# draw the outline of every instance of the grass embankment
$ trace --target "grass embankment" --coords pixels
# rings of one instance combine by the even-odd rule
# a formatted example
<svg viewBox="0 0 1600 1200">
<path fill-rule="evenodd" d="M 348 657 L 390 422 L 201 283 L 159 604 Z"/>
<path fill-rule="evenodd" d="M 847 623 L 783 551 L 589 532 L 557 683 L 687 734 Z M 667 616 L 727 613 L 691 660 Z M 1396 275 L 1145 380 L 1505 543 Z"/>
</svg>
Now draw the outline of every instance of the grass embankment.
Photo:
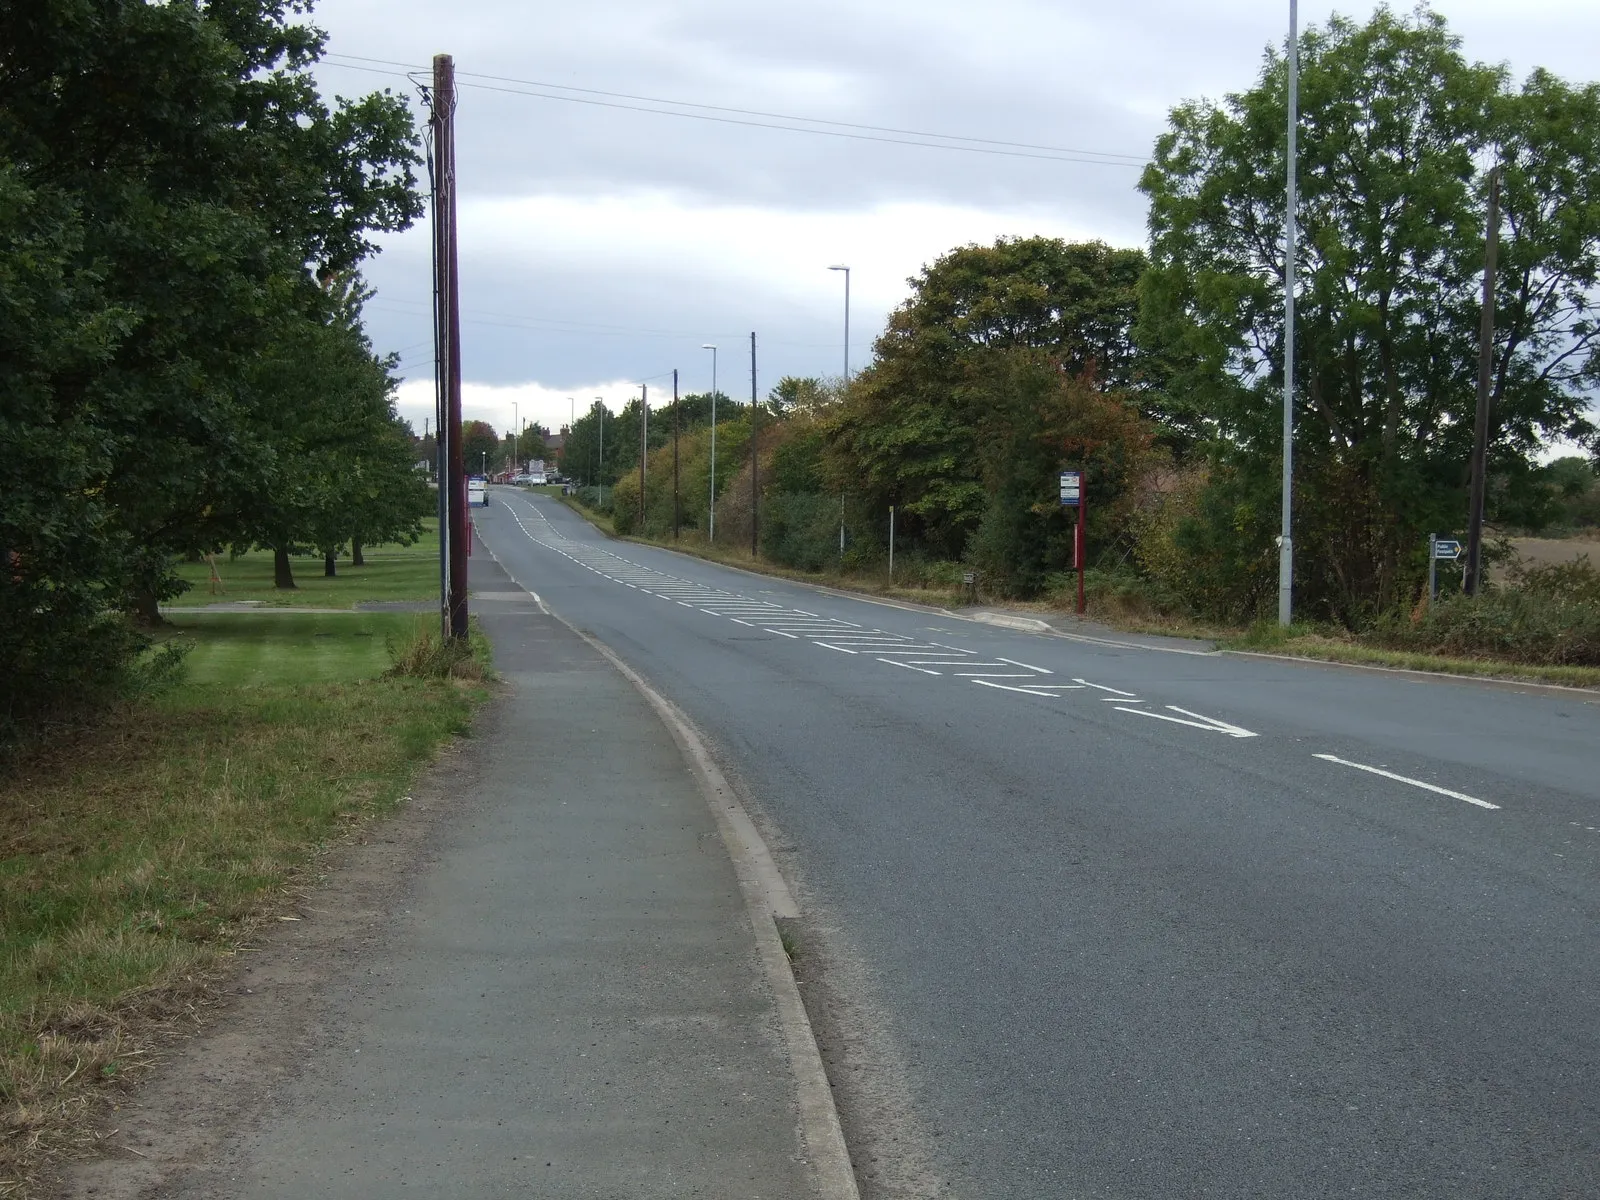
<svg viewBox="0 0 1600 1200">
<path fill-rule="evenodd" d="M 1275 654 L 1321 661 L 1486 678 L 1544 683 L 1579 688 L 1600 688 L 1600 668 L 1524 663 L 1504 659 L 1457 657 L 1369 646 L 1351 637 L 1297 627 L 1283 630 L 1275 626 L 1260 626 L 1219 639 L 1222 648 L 1237 651 Z"/>
<path fill-rule="evenodd" d="M 408 614 L 177 614 L 175 635 L 193 641 L 179 681 L 111 716 L 104 724 L 34 749 L 0 780 L 0 913 L 0 1194 L 19 1188 L 41 1162 L 83 1138 L 98 1091 L 138 1070 L 174 1024 L 206 1003 L 214 982 L 256 929 L 294 911 L 294 895 L 323 849 L 363 823 L 394 808 L 443 743 L 466 730 L 483 685 L 468 678 L 388 678 L 387 640 L 405 641 L 432 619 Z"/>
<path fill-rule="evenodd" d="M 1580 688 L 1600 688 L 1600 668 L 1523 663 L 1501 658 L 1454 657 L 1373 646 L 1333 631 L 1296 626 L 1285 632 L 1276 626 L 1230 627 L 1134 611 L 1119 603 L 1097 603 L 1091 597 L 1088 618 L 1124 632 L 1203 639 L 1215 642 L 1221 649 L 1286 655 L 1311 660 L 1478 677 L 1547 683 Z M 804 572 L 750 557 L 747 548 L 707 543 L 701 531 L 685 531 L 678 541 L 629 536 L 627 540 L 678 550 L 710 561 L 783 578 L 944 608 L 963 607 L 973 603 L 964 593 L 944 587 L 922 587 L 889 581 L 886 570 L 880 575 L 838 572 Z M 1047 602 L 995 601 L 998 607 L 1037 615 L 1043 619 L 1071 617 L 1072 608 Z M 616 536 L 610 517 L 565 495 L 563 501 L 606 533 Z"/>
<path fill-rule="evenodd" d="M 257 601 L 266 605 L 290 607 L 350 607 L 359 602 L 425 600 L 438 595 L 439 573 L 437 522 L 429 520 L 422 540 L 411 546 L 379 546 L 364 551 L 365 565 L 356 568 L 346 559 L 339 559 L 335 578 L 325 578 L 322 556 L 290 556 L 296 588 L 282 591 L 274 587 L 273 558 L 271 551 L 253 551 L 234 557 L 219 554 L 215 560 L 223 588 L 214 591 L 210 581 L 210 568 L 205 562 L 180 564 L 177 572 L 191 585 L 189 590 L 166 603 L 172 607 L 192 607 L 224 602 Z"/>
</svg>

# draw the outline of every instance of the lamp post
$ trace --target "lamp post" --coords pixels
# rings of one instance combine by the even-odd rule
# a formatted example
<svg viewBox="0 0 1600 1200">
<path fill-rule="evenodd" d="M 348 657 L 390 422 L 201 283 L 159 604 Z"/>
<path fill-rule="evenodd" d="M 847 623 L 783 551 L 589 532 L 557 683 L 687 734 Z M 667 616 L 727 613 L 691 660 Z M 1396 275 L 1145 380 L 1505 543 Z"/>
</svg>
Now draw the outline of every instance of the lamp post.
<svg viewBox="0 0 1600 1200">
<path fill-rule="evenodd" d="M 709 499 L 710 503 L 708 522 L 708 542 L 714 542 L 715 527 L 716 473 L 716 409 L 717 387 L 717 346 L 710 344 L 703 344 L 702 349 L 710 350 L 712 354 L 711 422 Z"/>
<path fill-rule="evenodd" d="M 1297 0 L 1289 0 L 1290 26 L 1287 53 L 1287 165 L 1285 231 L 1285 306 L 1281 515 L 1278 618 L 1281 626 L 1289 626 L 1292 621 L 1293 552 L 1292 547 L 1292 477 L 1295 314 L 1294 298 L 1297 230 L 1296 209 L 1296 183 L 1298 80 Z"/>
<path fill-rule="evenodd" d="M 513 418 L 512 436 L 513 446 L 512 457 L 513 461 L 512 465 L 513 473 L 517 473 L 516 460 L 520 458 L 520 416 L 518 402 L 513 401 Z"/>
<path fill-rule="evenodd" d="M 843 271 L 845 281 L 844 328 L 844 363 L 843 380 L 846 390 L 849 382 L 850 320 L 850 266 L 842 264 L 837 264 L 827 268 L 831 271 Z M 843 571 L 846 542 L 845 497 L 841 490 L 840 506 L 839 545 L 840 567 Z"/>
<path fill-rule="evenodd" d="M 599 436 L 598 440 L 599 460 L 599 469 L 597 475 L 597 484 L 600 494 L 600 505 L 603 510 L 605 503 L 605 496 L 603 478 L 603 445 L 604 419 L 606 412 L 602 397 L 595 397 L 596 404 L 600 406 L 599 416 Z"/>
<path fill-rule="evenodd" d="M 847 265 L 839 264 L 828 267 L 829 271 L 843 271 L 845 280 L 844 319 L 844 382 L 848 384 L 850 375 L 849 364 L 850 338 L 850 274 L 851 268 Z"/>
</svg>

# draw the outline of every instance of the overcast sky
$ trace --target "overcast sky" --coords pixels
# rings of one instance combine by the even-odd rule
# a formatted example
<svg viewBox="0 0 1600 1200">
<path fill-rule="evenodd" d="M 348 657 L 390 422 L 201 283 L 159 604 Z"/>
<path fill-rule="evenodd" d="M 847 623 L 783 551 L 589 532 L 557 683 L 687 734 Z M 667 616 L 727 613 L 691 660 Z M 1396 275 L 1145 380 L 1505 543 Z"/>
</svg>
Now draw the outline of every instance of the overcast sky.
<svg viewBox="0 0 1600 1200">
<path fill-rule="evenodd" d="M 865 366 L 887 313 L 907 296 L 907 278 L 950 247 L 1020 233 L 1143 244 L 1145 205 L 1135 189 L 1140 164 L 1176 102 L 1249 88 L 1268 44 L 1286 34 L 1285 0 L 1051 0 L 864 0 L 776 5 L 725 0 L 596 0 L 564 5 L 508 0 L 319 0 L 312 19 L 329 33 L 329 60 L 317 68 L 325 93 L 351 96 L 385 86 L 414 94 L 403 69 L 353 57 L 427 67 L 436 52 L 454 54 L 461 85 L 457 120 L 465 414 L 510 429 L 513 415 L 557 427 L 599 395 L 615 408 L 648 383 L 652 405 L 670 398 L 673 367 L 685 392 L 707 390 L 715 342 L 722 392 L 750 396 L 749 332 L 757 332 L 760 394 L 784 375 L 839 375 L 844 364 L 844 280 L 830 265 L 851 265 L 850 368 Z M 1541 65 L 1573 81 L 1594 79 L 1600 46 L 1600 5 L 1591 0 L 1438 0 L 1468 58 L 1507 63 L 1518 77 Z M 432 411 L 429 236 L 425 224 L 392 239 L 366 272 L 378 292 L 368 316 L 378 349 L 402 353 L 401 410 L 419 429 Z M 1052 148 L 1003 156 L 762 128 L 784 123 L 760 112 Z M 744 111 L 691 110 L 749 125 L 635 111 L 658 105 L 625 97 L 663 98 Z M 1337 11 L 1364 20 L 1376 5 L 1302 0 L 1301 26 Z M 592 103 L 512 93 L 560 94 Z"/>
</svg>

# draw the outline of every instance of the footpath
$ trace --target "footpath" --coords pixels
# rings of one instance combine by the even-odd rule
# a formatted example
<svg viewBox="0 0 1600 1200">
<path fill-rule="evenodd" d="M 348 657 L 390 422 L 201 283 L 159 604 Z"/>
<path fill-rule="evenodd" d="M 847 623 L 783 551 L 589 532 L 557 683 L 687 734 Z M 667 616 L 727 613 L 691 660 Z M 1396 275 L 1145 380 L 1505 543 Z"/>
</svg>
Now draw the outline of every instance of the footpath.
<svg viewBox="0 0 1600 1200">
<path fill-rule="evenodd" d="M 470 742 L 433 774 L 434 797 L 395 819 L 389 866 L 381 864 L 385 827 L 372 830 L 378 861 L 363 848 L 254 959 L 229 1009 L 115 1116 L 105 1155 L 70 1173 L 65 1193 L 82 1197 L 289 1198 L 700 1197 L 848 1200 L 855 1194 L 820 1068 L 795 1052 L 795 1024 L 774 971 L 772 919 L 752 909 L 696 770 L 650 703 L 605 656 L 514 585 L 479 544 L 471 564 L 475 606 L 506 684 Z M 355 876 L 354 891 L 340 898 L 340 874 Z M 389 886 L 361 875 L 396 875 Z"/>
</svg>

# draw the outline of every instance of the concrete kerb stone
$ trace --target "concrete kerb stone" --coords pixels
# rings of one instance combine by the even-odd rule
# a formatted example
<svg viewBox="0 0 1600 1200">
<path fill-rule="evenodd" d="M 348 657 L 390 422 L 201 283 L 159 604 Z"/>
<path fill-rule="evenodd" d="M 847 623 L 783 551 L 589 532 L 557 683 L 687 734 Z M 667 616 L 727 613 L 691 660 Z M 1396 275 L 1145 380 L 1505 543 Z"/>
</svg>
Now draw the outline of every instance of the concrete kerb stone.
<svg viewBox="0 0 1600 1200">
<path fill-rule="evenodd" d="M 801 1131 L 820 1194 L 828 1200 L 859 1200 L 859 1192 L 825 1067 L 775 920 L 800 916 L 797 904 L 760 834 L 691 722 L 603 643 L 549 608 L 535 593 L 529 592 L 541 611 L 557 620 L 599 653 L 638 690 L 656 712 L 693 769 L 732 860 L 746 904 L 761 961 L 774 997 L 798 1094 Z M 498 564 L 499 559 L 480 538 L 477 543 Z"/>
</svg>

